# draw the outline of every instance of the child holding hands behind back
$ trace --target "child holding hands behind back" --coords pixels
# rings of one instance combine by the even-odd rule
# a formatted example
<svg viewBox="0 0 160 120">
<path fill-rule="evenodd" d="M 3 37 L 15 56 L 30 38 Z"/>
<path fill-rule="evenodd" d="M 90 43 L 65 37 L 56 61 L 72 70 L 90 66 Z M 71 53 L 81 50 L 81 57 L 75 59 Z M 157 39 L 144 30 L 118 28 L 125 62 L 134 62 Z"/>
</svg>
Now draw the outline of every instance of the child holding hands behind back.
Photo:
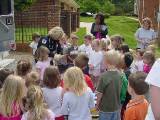
<svg viewBox="0 0 160 120">
<path fill-rule="evenodd" d="M 100 78 L 100 82 L 98 87 L 97 90 L 97 104 L 96 109 L 100 111 L 99 114 L 99 120 L 120 120 L 120 116 L 121 102 L 120 98 L 121 90 L 122 85 L 121 74 L 118 69 L 117 66 L 119 64 L 119 60 L 121 56 L 119 52 L 114 50 L 109 50 L 111 51 L 106 52 L 104 58 L 105 63 L 107 67 L 107 71 L 102 74 Z"/>
</svg>

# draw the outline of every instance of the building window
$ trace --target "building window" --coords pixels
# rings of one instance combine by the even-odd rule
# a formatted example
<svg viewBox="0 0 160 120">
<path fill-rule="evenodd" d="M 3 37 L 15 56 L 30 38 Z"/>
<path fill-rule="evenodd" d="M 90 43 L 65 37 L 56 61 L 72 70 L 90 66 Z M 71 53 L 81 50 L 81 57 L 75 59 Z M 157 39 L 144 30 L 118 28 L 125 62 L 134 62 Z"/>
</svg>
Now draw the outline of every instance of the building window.
<svg viewBox="0 0 160 120">
<path fill-rule="evenodd" d="M 7 15 L 11 13 L 11 0 L 0 0 L 0 15 Z"/>
</svg>

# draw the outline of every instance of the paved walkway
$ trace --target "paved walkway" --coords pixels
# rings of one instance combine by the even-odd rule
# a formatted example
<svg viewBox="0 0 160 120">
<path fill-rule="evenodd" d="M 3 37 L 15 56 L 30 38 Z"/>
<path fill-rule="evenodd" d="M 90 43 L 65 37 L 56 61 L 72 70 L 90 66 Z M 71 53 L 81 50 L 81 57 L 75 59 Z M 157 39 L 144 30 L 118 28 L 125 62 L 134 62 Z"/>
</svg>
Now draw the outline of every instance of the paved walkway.
<svg viewBox="0 0 160 120">
<path fill-rule="evenodd" d="M 86 30 L 87 34 L 92 34 L 90 32 L 92 24 L 93 23 L 80 22 L 80 27 L 86 27 Z"/>
</svg>

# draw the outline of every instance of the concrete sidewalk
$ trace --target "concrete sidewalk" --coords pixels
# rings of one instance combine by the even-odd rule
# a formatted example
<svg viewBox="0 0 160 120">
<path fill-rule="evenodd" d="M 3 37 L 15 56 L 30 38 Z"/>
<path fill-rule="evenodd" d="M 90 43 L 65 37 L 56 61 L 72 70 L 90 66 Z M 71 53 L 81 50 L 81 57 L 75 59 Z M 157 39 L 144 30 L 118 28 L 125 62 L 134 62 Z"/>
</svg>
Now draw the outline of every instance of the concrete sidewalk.
<svg viewBox="0 0 160 120">
<path fill-rule="evenodd" d="M 92 23 L 82 22 L 80 22 L 80 27 L 86 27 L 86 30 L 87 34 L 91 34 L 90 31 L 91 31 Z"/>
</svg>

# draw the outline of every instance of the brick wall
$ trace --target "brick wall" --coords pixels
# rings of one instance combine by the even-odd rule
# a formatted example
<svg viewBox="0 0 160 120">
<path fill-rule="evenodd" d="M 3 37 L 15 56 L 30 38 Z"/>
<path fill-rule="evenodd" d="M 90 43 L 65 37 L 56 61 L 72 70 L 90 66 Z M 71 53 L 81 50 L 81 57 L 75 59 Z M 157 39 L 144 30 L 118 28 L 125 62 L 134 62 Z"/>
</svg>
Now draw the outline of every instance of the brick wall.
<svg viewBox="0 0 160 120">
<path fill-rule="evenodd" d="M 148 17 L 152 19 L 153 25 L 153 27 L 156 31 L 158 27 L 157 19 L 157 15 L 159 4 L 159 0 L 144 0 L 140 0 L 140 9 L 139 12 L 140 12 L 139 17 L 141 22 L 144 17 Z M 144 1 L 144 3 L 142 2 Z"/>
<path fill-rule="evenodd" d="M 78 13 L 75 8 L 72 7 L 65 4 L 64 5 L 64 10 L 60 10 L 63 8 L 61 8 L 62 2 L 61 4 L 60 0 L 37 0 L 39 1 L 35 3 L 27 10 L 22 12 L 22 14 L 19 12 L 15 12 L 15 17 L 16 27 L 21 27 L 19 26 L 28 27 L 44 27 L 48 29 L 48 31 L 52 28 L 56 26 L 61 26 L 64 30 L 68 36 L 69 36 L 71 32 L 76 31 L 76 28 L 79 27 L 79 11 L 78 9 Z"/>
</svg>

